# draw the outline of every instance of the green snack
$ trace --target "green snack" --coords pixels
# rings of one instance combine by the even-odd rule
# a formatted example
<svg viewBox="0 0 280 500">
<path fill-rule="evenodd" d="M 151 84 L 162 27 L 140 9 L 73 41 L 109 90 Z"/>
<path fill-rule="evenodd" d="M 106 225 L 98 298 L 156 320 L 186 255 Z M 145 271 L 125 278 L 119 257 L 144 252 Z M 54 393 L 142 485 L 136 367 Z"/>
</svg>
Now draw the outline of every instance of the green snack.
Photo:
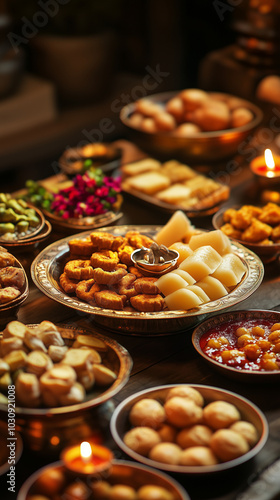
<svg viewBox="0 0 280 500">
<path fill-rule="evenodd" d="M 27 208 L 28 206 L 28 205 L 24 199 L 18 199 L 17 201 L 20 206 L 24 208 Z"/>
<path fill-rule="evenodd" d="M 13 199 L 12 199 L 8 201 L 7 202 L 7 207 L 13 209 L 16 213 L 20 214 L 24 214 L 24 208 L 19 204 L 17 200 Z"/>
<path fill-rule="evenodd" d="M 31 227 L 35 227 L 39 225 L 40 221 L 40 219 L 36 216 L 32 216 L 34 217 L 28 217 L 28 219 L 26 220 L 28 220 Z"/>
<path fill-rule="evenodd" d="M 5 213 L 3 215 L 2 221 L 5 222 L 16 222 L 18 219 L 18 217 L 14 210 L 11 208 L 7 208 L 5 211 Z"/>
<path fill-rule="evenodd" d="M 6 204 L 7 200 L 7 197 L 5 193 L 0 193 L 0 200 L 1 204 L 2 202 Z"/>
<path fill-rule="evenodd" d="M 0 234 L 13 233 L 15 232 L 15 228 L 14 224 L 10 223 L 0 223 Z"/>
<path fill-rule="evenodd" d="M 19 233 L 23 233 L 27 232 L 27 231 L 29 227 L 29 222 L 24 220 L 21 221 L 17 223 L 16 228 Z"/>
</svg>

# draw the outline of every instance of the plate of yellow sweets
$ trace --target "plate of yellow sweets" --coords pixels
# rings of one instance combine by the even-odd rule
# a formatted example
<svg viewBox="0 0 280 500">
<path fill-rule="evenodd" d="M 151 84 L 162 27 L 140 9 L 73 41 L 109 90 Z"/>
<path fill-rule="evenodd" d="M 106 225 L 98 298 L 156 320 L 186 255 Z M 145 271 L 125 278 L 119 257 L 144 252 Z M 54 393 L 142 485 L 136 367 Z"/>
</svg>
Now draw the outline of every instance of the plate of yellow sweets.
<svg viewBox="0 0 280 500">
<path fill-rule="evenodd" d="M 263 206 L 245 205 L 236 207 L 224 208 L 218 211 L 213 217 L 212 221 L 215 228 L 219 229 L 232 239 L 241 243 L 256 253 L 266 263 L 276 259 L 280 252 L 280 206 L 273 202 L 269 202 Z"/>
<path fill-rule="evenodd" d="M 62 239 L 50 245 L 39 254 L 32 263 L 31 270 L 32 279 L 39 289 L 49 297 L 67 306 L 92 316 L 93 321 L 105 327 L 123 333 L 146 334 L 167 334 L 190 328 L 206 315 L 237 304 L 253 293 L 263 280 L 263 265 L 258 257 L 239 243 L 233 242 L 220 230 L 205 232 L 194 227 L 186 215 L 181 211 L 175 211 L 165 226 L 114 226 L 86 232 Z"/>
<path fill-rule="evenodd" d="M 35 445 L 39 450 L 39 444 L 55 433 L 56 426 L 60 426 L 60 432 L 69 420 L 85 414 L 89 410 L 93 411 L 97 407 L 106 402 L 122 388 L 128 380 L 132 365 L 132 361 L 128 352 L 119 344 L 113 340 L 90 330 L 62 324 L 57 325 L 46 319 L 40 323 L 27 325 L 17 320 L 13 320 L 8 323 L 0 334 L 0 346 L 1 356 L 0 360 L 1 374 L 0 413 L 4 419 L 7 414 L 7 405 L 12 396 L 10 387 L 14 387 L 15 414 L 18 420 L 19 430 L 35 441 Z M 38 422 L 42 431 L 38 432 Z"/>
<path fill-rule="evenodd" d="M 261 410 L 248 400 L 232 392 L 214 387 L 196 384 L 175 384 L 158 386 L 143 390 L 127 398 L 119 404 L 114 412 L 110 423 L 112 435 L 117 445 L 129 456 L 135 460 L 149 466 L 172 473 L 199 475 L 219 473 L 237 467 L 255 457 L 265 445 L 268 435 L 268 425 L 266 419 Z"/>
</svg>

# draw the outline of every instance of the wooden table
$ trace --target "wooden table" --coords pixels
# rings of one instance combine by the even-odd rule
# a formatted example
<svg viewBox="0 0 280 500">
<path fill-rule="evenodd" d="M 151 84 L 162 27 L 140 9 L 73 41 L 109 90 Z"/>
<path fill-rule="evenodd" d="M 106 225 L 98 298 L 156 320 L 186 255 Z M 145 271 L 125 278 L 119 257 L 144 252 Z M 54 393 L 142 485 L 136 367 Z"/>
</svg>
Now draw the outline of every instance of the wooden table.
<svg viewBox="0 0 280 500">
<path fill-rule="evenodd" d="M 46 297 L 35 287 L 29 275 L 30 289 L 29 298 L 19 310 L 18 319 L 25 323 L 38 323 L 47 318 L 56 323 L 68 323 L 99 331 L 116 340 L 128 350 L 133 360 L 133 367 L 130 378 L 125 387 L 112 399 L 115 406 L 128 396 L 142 389 L 164 384 L 191 383 L 210 385 L 233 391 L 247 398 L 257 405 L 266 415 L 270 428 L 270 435 L 266 445 L 253 462 L 239 470 L 224 476 L 222 483 L 220 476 L 212 479 L 206 477 L 199 481 L 186 477 L 177 477 L 189 493 L 192 500 L 216 498 L 222 500 L 233 500 L 257 477 L 259 472 L 280 457 L 280 407 L 279 384 L 253 384 L 234 381 L 221 376 L 206 365 L 196 352 L 191 343 L 192 330 L 164 336 L 137 336 L 126 334 L 118 334 L 108 331 L 104 331 L 95 325 L 92 317 L 80 316 L 73 310 Z M 265 274 L 263 282 L 251 296 L 233 309 L 267 309 L 280 310 L 280 292 L 279 263 L 277 259 L 275 262 L 265 265 Z M 228 180 L 231 187 L 231 196 L 228 204 L 258 202 L 258 193 L 247 164 L 240 167 L 237 175 L 228 175 Z M 170 216 L 158 210 L 152 210 L 138 203 L 125 198 L 123 206 L 124 215 L 117 224 L 164 224 Z M 16 489 L 18 490 L 26 478 L 39 467 L 57 460 L 58 456 L 49 456 L 32 452 L 25 447 L 22 457 L 16 466 Z M 212 229 L 211 216 L 192 220 L 197 227 Z M 11 499 L 13 494 L 7 491 L 6 479 L 2 476 L 0 485 L 1 489 L 1 499 Z M 137 153 L 128 143 L 121 141 L 121 145 L 125 148 L 126 160 Z M 34 254 L 20 256 L 27 270 L 34 258 Z M 125 458 L 109 436 L 106 437 L 113 448 L 117 458 Z M 244 498 L 269 498 L 270 486 L 265 489 L 265 496 L 249 496 Z M 46 245 L 64 236 L 63 234 L 52 234 Z"/>
</svg>

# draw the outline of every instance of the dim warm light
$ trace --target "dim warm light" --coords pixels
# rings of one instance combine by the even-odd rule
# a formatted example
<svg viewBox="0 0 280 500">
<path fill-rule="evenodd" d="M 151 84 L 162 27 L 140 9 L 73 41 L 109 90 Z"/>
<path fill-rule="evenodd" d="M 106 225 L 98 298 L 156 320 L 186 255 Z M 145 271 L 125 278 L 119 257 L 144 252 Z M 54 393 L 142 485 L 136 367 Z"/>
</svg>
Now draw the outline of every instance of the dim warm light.
<svg viewBox="0 0 280 500">
<path fill-rule="evenodd" d="M 85 441 L 80 444 L 80 454 L 82 459 L 86 464 L 91 458 L 92 454 L 92 450 L 91 446 L 89 442 L 88 442 Z"/>
</svg>

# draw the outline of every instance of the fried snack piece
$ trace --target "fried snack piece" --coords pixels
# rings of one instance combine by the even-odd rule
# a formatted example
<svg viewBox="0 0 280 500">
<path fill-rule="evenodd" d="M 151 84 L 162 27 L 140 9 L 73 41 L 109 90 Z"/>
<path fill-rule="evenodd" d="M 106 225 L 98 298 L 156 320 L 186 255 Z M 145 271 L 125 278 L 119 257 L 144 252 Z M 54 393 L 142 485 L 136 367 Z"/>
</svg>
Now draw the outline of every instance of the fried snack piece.
<svg viewBox="0 0 280 500">
<path fill-rule="evenodd" d="M 100 291 L 95 293 L 95 296 L 94 296 L 97 306 L 107 309 L 120 310 L 122 310 L 126 301 L 126 296 L 124 295 L 120 295 L 113 291 L 109 290 L 102 290 Z"/>
<path fill-rule="evenodd" d="M 8 303 L 9 302 L 17 298 L 21 293 L 17 288 L 13 287 L 8 287 L 0 289 L 0 304 Z"/>
<path fill-rule="evenodd" d="M 95 231 L 97 232 L 92 232 L 90 235 L 91 240 L 93 244 L 98 250 L 105 249 L 116 251 L 120 246 L 126 242 L 125 238 L 121 236 L 115 236 L 107 232 L 99 232 Z"/>
<path fill-rule="evenodd" d="M 101 268 L 106 271 L 113 271 L 119 262 L 119 260 L 118 253 L 110 250 L 101 250 L 98 252 L 94 252 L 91 257 L 90 260 L 91 266 L 94 268 Z"/>
<path fill-rule="evenodd" d="M 136 276 L 136 278 L 140 278 L 144 276 L 143 275 L 139 269 L 135 266 L 132 266 L 128 267 L 129 274 L 130 273 Z"/>
<path fill-rule="evenodd" d="M 76 289 L 76 293 L 77 297 L 89 303 L 95 303 L 95 293 L 100 291 L 103 288 L 98 284 L 97 284 L 93 278 L 92 279 L 80 281 L 77 286 Z"/>
<path fill-rule="evenodd" d="M 68 277 L 66 273 L 65 272 L 59 276 L 59 282 L 63 290 L 68 294 L 75 293 L 76 288 L 78 283 L 79 283 L 79 280 L 75 280 Z"/>
<path fill-rule="evenodd" d="M 132 265 L 131 255 L 135 248 L 129 245 L 122 245 L 118 251 L 119 258 L 120 262 L 125 264 L 128 267 Z"/>
<path fill-rule="evenodd" d="M 10 353 L 10 352 L 18 350 L 23 349 L 23 339 L 21 339 L 17 337 L 12 337 L 8 338 L 3 338 L 1 341 L 1 355 L 4 356 Z"/>
<path fill-rule="evenodd" d="M 228 222 L 222 226 L 220 228 L 223 233 L 227 236 L 231 238 L 239 239 L 240 240 L 242 236 L 242 231 L 239 230 L 234 228 L 234 226 L 230 223 Z"/>
<path fill-rule="evenodd" d="M 23 340 L 25 335 L 28 330 L 28 327 L 24 324 L 16 320 L 9 322 L 3 332 L 3 338 L 7 338 L 14 337 L 19 338 Z"/>
<path fill-rule="evenodd" d="M 39 406 L 41 401 L 40 388 L 39 380 L 35 374 L 31 373 L 27 373 L 21 372 L 16 379 L 15 385 L 15 389 L 17 396 L 17 404 L 22 406 L 27 407 L 35 408 Z"/>
<path fill-rule="evenodd" d="M 126 275 L 122 277 L 120 281 L 117 284 L 117 292 L 121 295 L 125 295 L 129 300 L 132 296 L 137 295 L 137 293 L 135 289 L 134 284 L 136 279 L 135 275 L 131 273 L 127 273 Z"/>
<path fill-rule="evenodd" d="M 152 295 L 144 294 L 140 294 L 130 298 L 130 302 L 133 308 L 134 307 L 137 311 L 144 312 L 155 312 L 160 311 L 163 309 L 165 302 L 164 303 L 164 299 L 160 294 Z"/>
<path fill-rule="evenodd" d="M 75 260 L 71 260 L 67 262 L 64 268 L 64 271 L 69 278 L 77 280 L 86 280 L 92 278 L 93 278 L 93 268 L 90 260 L 87 260 L 77 259 Z"/>
<path fill-rule="evenodd" d="M 0 268 L 1 268 L 14 265 L 16 260 L 14 256 L 7 251 L 7 250 L 2 247 L 0 247 Z"/>
<path fill-rule="evenodd" d="M 273 228 L 271 235 L 271 238 L 274 243 L 278 243 L 280 240 L 280 224 Z"/>
<path fill-rule="evenodd" d="M 255 218 L 254 217 L 249 227 L 243 232 L 242 237 L 241 236 L 242 241 L 246 241 L 252 243 L 257 243 L 267 238 L 271 235 L 272 231 L 272 227 L 262 222 Z"/>
<path fill-rule="evenodd" d="M 46 371 L 52 368 L 53 367 L 53 363 L 50 357 L 45 353 L 41 351 L 37 351 L 35 350 L 30 352 L 27 356 L 27 360 L 26 369 L 27 372 L 32 373 L 39 377 Z"/>
<path fill-rule="evenodd" d="M 136 231 L 128 231 L 125 236 L 128 240 L 128 244 L 134 248 L 140 248 L 143 246 L 149 248 L 152 243 L 155 241 L 151 239 L 151 238 Z"/>
<path fill-rule="evenodd" d="M 25 284 L 25 277 L 23 269 L 11 266 L 7 266 L 7 267 L 0 269 L 0 283 L 3 288 L 5 287 L 9 287 L 10 286 L 18 288 L 20 290 L 22 290 Z"/>
<path fill-rule="evenodd" d="M 263 207 L 261 212 L 258 218 L 260 221 L 264 223 L 272 226 L 279 225 L 280 223 L 280 208 L 277 204 L 273 203 L 268 203 Z"/>
<path fill-rule="evenodd" d="M 157 278 L 151 277 L 141 277 L 143 278 L 138 278 L 134 283 L 134 284 L 135 289 L 138 294 L 144 293 L 143 294 L 155 295 L 159 293 L 159 289 L 155 283 L 157 280 Z"/>
<path fill-rule="evenodd" d="M 94 278 L 96 282 L 96 283 L 111 286 L 119 282 L 127 273 L 126 269 L 119 267 L 112 271 L 106 271 L 101 268 L 95 268 L 94 271 Z"/>
<path fill-rule="evenodd" d="M 69 241 L 68 243 L 71 255 L 72 254 L 74 254 L 80 256 L 86 257 L 90 257 L 93 252 L 94 252 L 95 248 L 91 240 L 90 235 L 89 237 L 81 239 L 76 238 Z"/>
<path fill-rule="evenodd" d="M 117 374 L 103 364 L 94 364 L 92 368 L 96 384 L 102 386 L 107 386 L 113 383 L 117 378 Z"/>
</svg>

